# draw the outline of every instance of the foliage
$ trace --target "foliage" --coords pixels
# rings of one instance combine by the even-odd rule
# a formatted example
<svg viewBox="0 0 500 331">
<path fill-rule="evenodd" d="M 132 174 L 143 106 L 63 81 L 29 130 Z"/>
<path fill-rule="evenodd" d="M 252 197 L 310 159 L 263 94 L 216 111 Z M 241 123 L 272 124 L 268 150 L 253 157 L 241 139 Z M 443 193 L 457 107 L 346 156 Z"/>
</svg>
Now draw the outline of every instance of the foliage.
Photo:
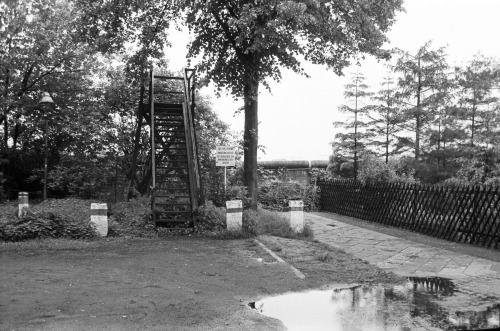
<svg viewBox="0 0 500 331">
<path fill-rule="evenodd" d="M 315 189 L 314 185 L 308 184 L 304 184 L 297 182 L 285 182 L 278 180 L 272 180 L 261 183 L 259 187 L 259 203 L 262 208 L 274 211 L 284 211 L 288 210 L 289 204 L 289 200 L 302 200 L 304 203 L 304 211 L 312 211 L 317 210 L 319 202 L 319 197 Z"/>
<path fill-rule="evenodd" d="M 469 155 L 458 158 L 455 160 L 458 164 L 458 170 L 452 178 L 447 179 L 444 183 L 448 185 L 496 185 L 500 180 L 500 151 L 498 147 L 486 149 L 478 148 L 471 148 L 469 151 Z"/>
<path fill-rule="evenodd" d="M 434 111 L 437 107 L 436 104 L 442 97 L 441 93 L 445 90 L 448 83 L 446 72 L 448 66 L 445 59 L 444 48 L 439 48 L 435 50 L 431 49 L 431 42 L 426 42 L 414 55 L 401 50 L 397 51 L 399 56 L 393 70 L 402 74 L 398 79 L 398 84 L 399 90 L 397 94 L 398 101 L 403 117 L 404 129 L 408 130 L 415 133 L 415 140 L 409 141 L 414 150 L 415 159 L 419 161 L 421 150 L 421 139 L 422 131 L 435 119 L 436 115 Z"/>
<path fill-rule="evenodd" d="M 194 218 L 196 227 L 196 231 L 198 231 L 201 233 L 211 233 L 223 231 L 226 229 L 226 212 L 225 208 L 215 206 L 213 202 L 207 201 L 204 205 L 200 206 Z"/>
<path fill-rule="evenodd" d="M 467 128 L 469 132 L 470 146 L 473 147 L 479 142 L 498 143 L 497 135 L 489 130 L 492 125 L 491 121 L 498 121 L 498 114 L 495 114 L 495 108 L 489 106 L 498 101 L 498 97 L 493 96 L 492 91 L 500 80 L 500 69 L 495 68 L 493 59 L 484 57 L 480 54 L 476 54 L 471 62 L 464 68 L 456 68 L 457 80 L 460 95 L 459 102 L 459 106 L 463 111 L 464 119 L 469 122 Z"/>
<path fill-rule="evenodd" d="M 267 78 L 281 80 L 280 66 L 304 74 L 299 61 L 301 56 L 314 63 L 325 64 L 339 75 L 349 63 L 350 58 L 361 53 L 367 53 L 382 58 L 389 54 L 380 48 L 386 40 L 385 34 L 394 21 L 395 12 L 401 9 L 402 0 L 389 0 L 378 6 L 363 6 L 348 2 L 341 3 L 333 1 L 316 2 L 308 1 L 238 1 L 212 0 L 203 2 L 163 1 L 130 1 L 125 5 L 117 0 L 109 1 L 99 6 L 88 0 L 78 2 L 83 14 L 82 35 L 96 42 L 105 36 L 107 48 L 122 49 L 128 37 L 151 40 L 149 51 L 162 51 L 165 36 L 156 32 L 165 30 L 172 18 L 179 15 L 179 11 L 184 11 L 185 22 L 194 37 L 187 56 L 201 59 L 198 68 L 204 75 L 204 79 L 213 81 L 219 90 L 228 89 L 236 97 L 243 97 L 246 116 L 244 134 L 244 185 L 248 188 L 253 209 L 257 207 L 258 91 L 260 82 L 265 84 Z M 153 22 L 143 17 L 152 8 L 156 9 Z M 130 31 L 141 31 L 134 36 Z M 140 43 L 141 49 L 145 48 L 146 43 Z"/>
<path fill-rule="evenodd" d="M 313 232 L 306 223 L 306 225 L 303 232 L 297 234 L 290 226 L 289 221 L 285 215 L 276 212 L 263 209 L 258 209 L 257 211 L 251 209 L 243 211 L 243 224 L 244 232 L 253 235 L 265 235 L 263 234 L 278 236 L 288 238 L 304 238 L 313 239 Z"/>
<path fill-rule="evenodd" d="M 369 121 L 366 126 L 370 140 L 369 145 L 380 155 L 385 156 L 385 162 L 388 163 L 390 156 L 399 155 L 408 149 L 408 139 L 402 135 L 402 124 L 403 120 L 396 103 L 397 102 L 396 95 L 397 91 L 395 88 L 394 80 L 389 75 L 383 79 L 380 90 L 371 98 L 376 103 L 367 105 Z"/>
<path fill-rule="evenodd" d="M 0 170 L 0 203 L 4 201 L 5 199 L 4 184 L 6 180 L 4 177 L 2 172 Z"/>
<path fill-rule="evenodd" d="M 20 241 L 32 239 L 55 238 L 84 239 L 88 239 L 95 236 L 95 231 L 89 221 L 85 222 L 75 221 L 75 218 L 66 218 L 59 214 L 59 215 L 49 212 L 43 211 L 36 213 L 30 211 L 20 219 L 13 218 L 10 220 L 0 222 L 0 240 L 7 241 Z"/>
<path fill-rule="evenodd" d="M 8 222 L 12 220 L 17 217 L 18 211 L 18 206 L 17 201 L 11 201 L 13 202 L 5 201 L 7 202 L 0 203 L 0 223 L 7 222 Z"/>
<path fill-rule="evenodd" d="M 406 183 L 411 184 L 418 183 L 418 180 L 414 178 L 415 172 L 411 167 L 406 167 L 403 159 L 390 159 L 387 163 L 379 159 L 368 153 L 365 153 L 361 159 L 358 179 L 364 183 Z"/>
<path fill-rule="evenodd" d="M 346 132 L 335 134 L 335 140 L 332 144 L 334 150 L 344 158 L 353 160 L 354 174 L 354 179 L 356 180 L 358 169 L 358 154 L 364 150 L 367 136 L 366 129 L 366 118 L 369 107 L 364 103 L 364 99 L 368 98 L 373 94 L 368 91 L 369 86 L 363 82 L 366 80 L 363 74 L 357 72 L 352 75 L 351 83 L 345 85 L 345 89 L 344 96 L 349 103 L 340 106 L 338 111 L 349 114 L 349 121 L 338 121 L 333 123 L 335 127 L 342 127 Z"/>
<path fill-rule="evenodd" d="M 30 205 L 30 210 L 36 214 L 53 214 L 57 217 L 74 223 L 87 223 L 90 221 L 91 203 L 93 201 L 74 198 L 69 198 L 65 199 L 49 199 L 38 204 Z"/>
<path fill-rule="evenodd" d="M 152 222 L 151 201 L 150 197 L 139 197 L 126 202 L 119 202 L 112 206 L 109 221 L 108 236 L 135 236 L 137 237 L 152 236 L 156 235 L 154 222 Z"/>
</svg>

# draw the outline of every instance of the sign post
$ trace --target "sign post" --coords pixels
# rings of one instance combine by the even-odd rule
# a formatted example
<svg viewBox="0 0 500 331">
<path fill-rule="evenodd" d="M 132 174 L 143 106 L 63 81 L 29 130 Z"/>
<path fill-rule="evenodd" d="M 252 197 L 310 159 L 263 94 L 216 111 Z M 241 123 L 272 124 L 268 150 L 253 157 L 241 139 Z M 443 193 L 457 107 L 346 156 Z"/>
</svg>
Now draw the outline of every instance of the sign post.
<svg viewBox="0 0 500 331">
<path fill-rule="evenodd" d="M 217 146 L 216 149 L 216 166 L 223 166 L 224 168 L 224 193 L 226 194 L 227 171 L 227 167 L 230 166 L 234 167 L 235 165 L 235 147 L 233 146 Z"/>
</svg>

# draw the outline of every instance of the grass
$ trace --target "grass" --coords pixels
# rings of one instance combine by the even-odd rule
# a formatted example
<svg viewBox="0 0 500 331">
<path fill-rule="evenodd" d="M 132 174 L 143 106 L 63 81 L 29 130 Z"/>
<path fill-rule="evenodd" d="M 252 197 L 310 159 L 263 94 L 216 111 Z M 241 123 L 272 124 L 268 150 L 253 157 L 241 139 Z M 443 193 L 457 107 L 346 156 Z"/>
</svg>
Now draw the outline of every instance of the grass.
<svg viewBox="0 0 500 331">
<path fill-rule="evenodd" d="M 53 238 L 31 239 L 27 237 L 17 242 L 0 242 L 0 251 L 45 250 L 77 250 L 112 245 L 128 237 L 157 237 L 187 235 L 206 236 L 221 240 L 244 239 L 262 235 L 269 235 L 295 239 L 313 240 L 313 234 L 311 229 L 307 224 L 302 232 L 296 233 L 290 226 L 287 213 L 269 211 L 264 209 L 252 210 L 244 210 L 243 215 L 243 231 L 231 231 L 226 229 L 225 209 L 216 207 L 209 203 L 200 209 L 201 213 L 197 217 L 197 224 L 201 224 L 194 233 L 189 230 L 172 233 L 162 229 L 154 230 L 147 227 L 149 223 L 145 221 L 148 209 L 142 201 L 115 206 L 111 208 L 112 215 L 109 219 L 109 229 L 108 238 L 81 239 L 75 240 L 67 237 L 59 238 Z M 90 201 L 75 199 L 64 199 L 62 200 L 49 200 L 43 203 L 31 207 L 32 214 L 40 216 L 49 213 L 57 214 L 65 222 L 73 222 L 83 224 L 88 223 L 90 208 Z M 12 222 L 17 219 L 17 203 L 0 203 L 0 225 Z"/>
<path fill-rule="evenodd" d="M 316 256 L 316 260 L 317 260 L 321 262 L 328 262 L 332 260 L 332 257 L 328 251 L 324 251 L 326 252 L 317 253 Z"/>
<path fill-rule="evenodd" d="M 263 209 L 258 209 L 257 211 L 251 210 L 247 210 L 243 212 L 243 228 L 248 232 L 258 235 L 270 235 L 288 238 L 313 240 L 313 232 L 309 225 L 305 224 L 303 231 L 297 233 L 290 225 L 288 218 L 285 213 L 281 213 L 270 211 Z"/>
<path fill-rule="evenodd" d="M 50 250 L 79 250 L 100 247 L 106 244 L 106 240 L 78 240 L 62 238 L 46 238 L 42 239 L 36 239 L 17 242 L 0 242 L 0 252 L 17 251 L 28 251 L 35 250 L 33 251 Z"/>
</svg>

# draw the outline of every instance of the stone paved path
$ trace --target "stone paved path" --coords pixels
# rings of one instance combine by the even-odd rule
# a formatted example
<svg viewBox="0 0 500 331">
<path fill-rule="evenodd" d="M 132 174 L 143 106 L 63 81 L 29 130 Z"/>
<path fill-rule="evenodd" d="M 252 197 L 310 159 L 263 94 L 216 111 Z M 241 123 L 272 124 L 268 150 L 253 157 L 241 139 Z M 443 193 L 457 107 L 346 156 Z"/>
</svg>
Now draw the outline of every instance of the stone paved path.
<svg viewBox="0 0 500 331">
<path fill-rule="evenodd" d="M 336 220 L 333 213 L 330 218 L 316 215 L 305 213 L 305 218 L 313 228 L 314 238 L 321 242 L 343 250 L 358 258 L 365 260 L 381 268 L 389 270 L 401 276 L 427 277 L 436 276 L 451 279 L 465 293 L 474 293 L 486 297 L 500 298 L 500 262 L 492 261 L 418 243 L 347 224 Z"/>
</svg>

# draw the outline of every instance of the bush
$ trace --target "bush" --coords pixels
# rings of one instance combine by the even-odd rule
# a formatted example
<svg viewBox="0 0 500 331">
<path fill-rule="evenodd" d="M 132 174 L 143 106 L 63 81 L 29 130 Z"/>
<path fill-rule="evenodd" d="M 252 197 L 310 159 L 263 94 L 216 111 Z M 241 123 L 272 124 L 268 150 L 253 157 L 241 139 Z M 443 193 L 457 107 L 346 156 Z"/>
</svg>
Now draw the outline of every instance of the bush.
<svg viewBox="0 0 500 331">
<path fill-rule="evenodd" d="M 31 211 L 29 211 L 22 219 L 15 219 L 5 222 L 0 223 L 0 240 L 7 241 L 21 241 L 31 239 L 54 238 L 85 239 L 91 238 L 95 236 L 95 231 L 89 222 L 84 223 L 71 221 L 53 213 L 44 212 L 36 214 Z"/>
<path fill-rule="evenodd" d="M 70 222 L 79 223 L 88 223 L 90 220 L 91 209 L 90 208 L 93 201 L 74 198 L 70 198 L 66 199 L 49 199 L 35 205 L 30 205 L 30 210 L 35 214 L 53 214 L 57 217 Z"/>
<path fill-rule="evenodd" d="M 319 197 L 314 186 L 310 184 L 304 184 L 297 182 L 285 182 L 275 180 L 271 181 L 267 181 L 260 184 L 258 197 L 260 205 L 262 208 L 274 211 L 288 211 L 288 204 L 289 200 L 302 200 L 304 203 L 304 211 L 311 211 L 318 210 L 319 201 Z"/>
<path fill-rule="evenodd" d="M 289 238 L 307 238 L 312 239 L 312 230 L 306 225 L 302 233 L 297 233 L 290 227 L 288 218 L 284 215 L 279 213 L 263 209 L 256 210 L 258 211 L 250 210 L 245 210 L 243 213 L 243 231 L 250 235 L 264 235 L 264 234 Z"/>
<path fill-rule="evenodd" d="M 390 159 L 388 164 L 368 153 L 364 153 L 359 161 L 358 180 L 364 183 L 394 183 L 394 182 L 411 184 L 418 183 L 418 180 L 414 178 L 415 171 L 407 166 L 405 159 Z"/>
<path fill-rule="evenodd" d="M 216 207 L 212 201 L 207 201 L 204 205 L 200 206 L 198 210 L 195 215 L 195 219 L 196 231 L 201 233 L 222 231 L 226 229 L 226 209 L 222 207 Z"/>
<path fill-rule="evenodd" d="M 9 241 L 19 241 L 38 238 L 54 238 L 87 239 L 95 236 L 95 230 L 90 224 L 90 202 L 86 200 L 76 199 L 50 199 L 36 205 L 31 205 L 27 213 L 20 220 L 17 216 L 18 208 L 16 202 L 10 203 L 2 204 L 0 208 L 0 240 Z"/>
<path fill-rule="evenodd" d="M 18 210 L 18 205 L 17 201 L 13 201 L 11 202 L 7 201 L 5 202 L 0 204 L 0 223 L 7 222 L 13 220 L 17 218 Z"/>
<path fill-rule="evenodd" d="M 126 235 L 142 237 L 143 236 L 151 236 L 156 235 L 156 228 L 152 220 L 151 203 L 151 199 L 146 196 L 142 197 L 136 198 L 126 202 L 119 202 L 112 206 L 108 224 L 108 236 L 121 236 Z"/>
<path fill-rule="evenodd" d="M 306 237 L 311 239 L 312 233 L 310 228 L 306 226 L 303 233 L 297 234 L 293 231 L 286 216 L 276 212 L 260 209 L 258 211 L 250 210 L 244 210 L 242 220 L 242 232 L 227 231 L 226 226 L 226 209 L 221 207 L 217 207 L 209 200 L 206 204 L 200 207 L 195 217 L 196 231 L 202 234 L 212 235 L 220 239 L 226 239 L 245 238 L 265 234 L 290 238 Z"/>
</svg>

